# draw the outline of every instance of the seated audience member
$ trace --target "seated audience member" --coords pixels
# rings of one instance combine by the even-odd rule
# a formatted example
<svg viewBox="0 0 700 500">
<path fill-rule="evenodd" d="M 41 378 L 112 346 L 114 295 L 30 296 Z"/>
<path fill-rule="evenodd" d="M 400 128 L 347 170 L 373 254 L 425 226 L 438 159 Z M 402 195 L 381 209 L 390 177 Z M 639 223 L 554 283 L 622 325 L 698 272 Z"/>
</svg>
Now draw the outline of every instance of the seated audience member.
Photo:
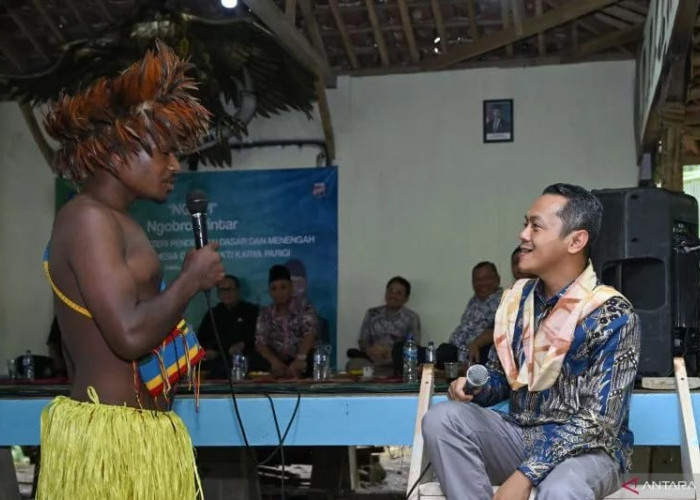
<svg viewBox="0 0 700 500">
<path fill-rule="evenodd" d="M 273 265 L 269 271 L 269 293 L 273 303 L 260 311 L 257 321 L 255 340 L 257 350 L 266 362 L 266 367 L 275 377 L 299 377 L 310 372 L 312 361 L 312 351 L 315 345 L 317 324 L 316 313 L 308 303 L 302 304 L 293 300 L 291 275 L 288 269 L 281 265 Z"/>
<path fill-rule="evenodd" d="M 630 403 L 640 355 L 640 331 L 638 318 L 628 300 L 611 287 L 600 284 L 589 258 L 590 248 L 599 232 L 602 215 L 601 202 L 592 194 L 579 186 L 557 184 L 547 187 L 528 210 L 520 236 L 522 253 L 519 264 L 524 272 L 535 274 L 539 279 L 521 280 L 505 292 L 497 312 L 494 330 L 495 346 L 489 354 L 487 383 L 477 393 L 465 392 L 465 377 L 453 380 L 448 392 L 449 402 L 434 405 L 421 421 L 426 450 L 447 499 L 494 500 L 526 500 L 535 486 L 537 500 L 600 500 L 618 490 L 631 466 L 633 435 L 628 425 Z M 510 407 L 504 412 L 487 408 L 507 399 Z M 501 485 L 495 495 L 491 484 Z"/>
<path fill-rule="evenodd" d="M 308 285 L 306 269 L 304 263 L 298 259 L 291 259 L 283 265 L 289 269 L 293 287 L 293 296 L 294 300 L 299 301 L 301 307 L 309 300 L 307 295 L 308 289 Z M 324 343 L 331 343 L 328 320 L 324 319 L 316 310 L 317 318 L 317 341 Z"/>
<path fill-rule="evenodd" d="M 64 358 L 62 344 L 62 336 L 56 315 L 54 317 L 50 329 L 50 333 L 47 340 L 48 351 L 51 362 L 52 372 L 54 377 L 67 377 L 68 374 L 66 362 Z"/>
<path fill-rule="evenodd" d="M 366 312 L 362 325 L 358 343 L 360 350 L 352 349 L 348 350 L 348 356 L 357 360 L 349 360 L 347 369 L 352 369 L 363 365 L 362 359 L 370 360 L 376 367 L 390 367 L 395 364 L 396 350 L 401 356 L 401 347 L 410 335 L 419 344 L 421 332 L 419 315 L 404 305 L 410 297 L 411 285 L 405 278 L 396 276 L 390 279 L 387 284 L 385 294 L 385 305 L 371 308 Z"/>
<path fill-rule="evenodd" d="M 519 266 L 520 252 L 520 248 L 518 245 L 513 251 L 511 255 L 511 271 L 513 278 L 514 282 L 520 279 L 529 279 L 537 277 L 535 276 L 524 272 L 520 270 Z"/>
<path fill-rule="evenodd" d="M 450 336 L 449 344 L 442 344 L 438 349 L 437 357 L 440 364 L 445 361 L 457 361 L 457 353 L 460 346 L 466 346 L 468 350 L 468 355 L 471 362 L 485 361 L 488 355 L 488 351 L 493 343 L 493 329 L 496 311 L 500 301 L 503 290 L 500 286 L 500 278 L 495 265 L 490 262 L 485 261 L 477 264 L 472 270 L 472 283 L 474 295 L 467 304 L 459 324 Z"/>
<path fill-rule="evenodd" d="M 230 367 L 230 358 L 235 353 L 243 353 L 248 357 L 250 370 L 260 370 L 259 356 L 255 350 L 255 331 L 258 312 L 257 306 L 240 299 L 240 282 L 238 278 L 232 275 L 226 275 L 217 288 L 219 302 L 212 310 L 213 320 L 221 339 L 222 346 L 228 357 L 227 363 Z M 197 333 L 201 344 L 206 353 L 206 358 L 203 364 L 203 369 L 207 370 L 211 377 L 226 377 L 225 364 L 221 357 L 210 315 L 206 312 L 201 322 Z"/>
</svg>

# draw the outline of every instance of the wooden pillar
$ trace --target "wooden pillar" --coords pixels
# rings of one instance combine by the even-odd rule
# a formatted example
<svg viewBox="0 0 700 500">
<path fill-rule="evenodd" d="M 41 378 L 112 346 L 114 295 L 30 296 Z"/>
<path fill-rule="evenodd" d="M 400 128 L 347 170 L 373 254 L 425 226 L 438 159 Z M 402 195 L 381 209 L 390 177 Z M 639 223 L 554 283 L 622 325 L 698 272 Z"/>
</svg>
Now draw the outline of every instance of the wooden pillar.
<svg viewBox="0 0 700 500">
<path fill-rule="evenodd" d="M 669 190 L 683 192 L 683 167 L 681 159 L 682 157 L 682 127 L 675 124 L 667 124 L 664 128 L 662 135 L 661 144 L 658 161 L 658 175 L 661 181 L 661 187 Z"/>
</svg>

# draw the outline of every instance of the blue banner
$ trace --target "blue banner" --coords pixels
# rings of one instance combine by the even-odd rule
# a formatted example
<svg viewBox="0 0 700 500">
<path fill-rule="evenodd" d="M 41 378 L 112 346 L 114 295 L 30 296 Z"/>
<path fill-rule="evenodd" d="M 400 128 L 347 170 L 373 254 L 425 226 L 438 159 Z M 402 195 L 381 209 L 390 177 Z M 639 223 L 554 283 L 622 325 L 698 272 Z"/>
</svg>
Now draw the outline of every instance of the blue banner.
<svg viewBox="0 0 700 500">
<path fill-rule="evenodd" d="M 166 282 L 170 281 L 179 273 L 184 255 L 194 247 L 191 219 L 185 203 L 187 193 L 197 188 L 208 194 L 209 203 L 207 216 L 209 241 L 218 241 L 226 272 L 237 276 L 241 282 L 241 298 L 265 306 L 271 303 L 268 293 L 268 269 L 275 264 L 288 265 L 293 277 L 296 293 L 304 294 L 319 314 L 322 334 L 333 347 L 333 360 L 336 359 L 338 246 L 337 225 L 337 167 L 318 168 L 185 173 L 178 175 L 174 191 L 165 203 L 137 201 L 130 212 L 147 233 L 162 263 Z M 188 306 L 186 316 L 196 329 L 206 311 L 206 301 L 200 293 Z M 216 293 L 212 292 L 212 307 L 217 303 Z"/>
</svg>

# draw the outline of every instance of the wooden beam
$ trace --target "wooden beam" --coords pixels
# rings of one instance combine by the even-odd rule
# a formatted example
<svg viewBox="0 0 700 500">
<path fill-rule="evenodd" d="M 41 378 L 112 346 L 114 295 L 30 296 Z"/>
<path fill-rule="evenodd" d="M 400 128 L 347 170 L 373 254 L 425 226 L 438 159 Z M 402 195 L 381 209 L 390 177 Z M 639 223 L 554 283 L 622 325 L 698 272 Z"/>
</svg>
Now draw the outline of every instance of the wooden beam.
<svg viewBox="0 0 700 500">
<path fill-rule="evenodd" d="M 94 30 L 93 30 L 91 25 L 86 22 L 79 9 L 77 9 L 75 3 L 71 0 L 65 0 L 70 9 L 73 14 L 76 18 L 86 34 L 93 34 Z"/>
<path fill-rule="evenodd" d="M 609 15 L 632 24 L 642 24 L 645 22 L 646 16 L 623 8 L 617 5 L 614 5 L 603 10 L 603 12 Z"/>
<path fill-rule="evenodd" d="M 620 6 L 630 11 L 636 12 L 642 15 L 646 18 L 648 11 L 648 2 L 640 3 L 635 0 L 624 0 L 620 2 Z"/>
<path fill-rule="evenodd" d="M 112 23 L 114 22 L 114 18 L 109 11 L 105 5 L 103 0 L 96 0 L 99 10 L 102 16 L 108 23 Z"/>
<path fill-rule="evenodd" d="M 682 178 L 682 170 L 683 170 L 681 145 L 682 131 L 681 127 L 675 126 L 667 126 L 663 134 L 661 151 L 659 153 L 660 158 L 657 163 L 660 169 L 660 174 L 662 187 L 674 191 L 682 191 L 683 187 Z"/>
<path fill-rule="evenodd" d="M 513 16 L 513 20 L 515 27 L 515 31 L 517 35 L 522 35 L 522 24 L 525 18 L 525 13 L 524 9 L 523 0 L 511 0 L 511 9 Z"/>
<path fill-rule="evenodd" d="M 542 31 L 537 34 L 538 44 L 538 51 L 540 57 L 544 57 L 546 54 L 545 31 Z M 543 14 L 543 0 L 535 0 L 535 12 L 538 17 Z"/>
<path fill-rule="evenodd" d="M 368 15 L 373 31 L 375 42 L 377 46 L 382 64 L 386 67 L 390 65 L 390 60 L 388 51 L 381 28 L 381 26 L 375 9 L 374 0 L 365 0 Z"/>
<path fill-rule="evenodd" d="M 279 39 L 293 57 L 310 71 L 326 79 L 331 77 L 331 71 L 327 63 L 323 58 L 310 44 L 307 40 L 276 5 L 273 0 L 242 0 L 248 7 Z"/>
<path fill-rule="evenodd" d="M 298 3 L 307 26 L 311 40 L 313 46 L 328 64 L 328 58 L 322 36 L 311 4 L 311 0 L 299 0 Z"/>
<path fill-rule="evenodd" d="M 550 51 L 550 55 L 542 58 L 529 56 L 515 56 L 511 59 L 491 60 L 473 60 L 455 64 L 449 68 L 454 69 L 497 68 L 516 68 L 521 69 L 527 67 L 535 67 L 545 65 L 555 65 L 568 63 L 572 62 L 571 58 L 567 59 L 559 54 L 554 55 Z M 357 77 L 378 76 L 393 74 L 406 74 L 424 72 L 425 68 L 420 65 L 409 64 L 404 66 L 392 66 L 388 68 L 382 66 L 368 67 L 355 71 L 347 70 L 338 73 Z M 615 61 L 629 61 L 631 57 L 618 53 L 605 53 L 594 55 L 587 59 L 589 61 L 606 62 Z"/>
<path fill-rule="evenodd" d="M 601 12 L 599 12 L 594 15 L 594 17 L 603 23 L 616 29 L 623 29 L 629 26 L 629 24 L 620 20 L 616 18 L 605 14 Z"/>
<path fill-rule="evenodd" d="M 34 35 L 32 31 L 28 29 L 26 25 L 19 15 L 15 12 L 8 9 L 7 10 L 10 17 L 20 29 L 25 37 L 27 38 L 34 47 L 37 52 L 44 61 L 49 64 L 50 60 L 42 45 L 41 44 Z"/>
<path fill-rule="evenodd" d="M 603 31 L 597 27 L 586 20 L 582 19 L 578 19 L 578 23 L 580 27 L 593 34 L 601 36 Z M 633 53 L 626 48 L 621 46 L 616 47 L 619 51 L 627 56 L 633 56 Z M 552 0 L 545 0 L 545 3 L 551 8 L 555 8 L 561 6 L 561 5 Z"/>
<path fill-rule="evenodd" d="M 19 105 L 24 119 L 29 129 L 32 136 L 49 166 L 52 166 L 55 154 L 55 152 L 49 144 L 44 135 L 41 128 L 38 123 L 33 108 L 27 103 L 20 103 Z"/>
<path fill-rule="evenodd" d="M 685 481 L 692 482 L 700 471 L 700 450 L 698 447 L 698 434 L 695 422 L 695 418 L 684 357 L 676 357 L 673 359 L 674 365 L 674 374 L 676 382 L 676 390 L 680 411 L 681 447 L 681 457 L 683 477 Z M 682 181 L 682 167 L 681 170 L 681 191 L 683 190 Z"/>
<path fill-rule="evenodd" d="M 503 29 L 504 31 L 509 29 L 510 25 L 509 0 L 501 0 L 501 18 Z M 506 52 L 507 56 L 513 56 L 513 47 L 512 43 L 506 45 Z M 521 34 L 516 36 L 522 36 L 522 25 L 521 28 Z"/>
<path fill-rule="evenodd" d="M 437 31 L 440 38 L 441 50 L 442 53 L 446 53 L 448 49 L 447 42 L 447 35 L 441 9 L 439 0 L 431 0 L 431 5 L 433 16 L 436 26 Z"/>
<path fill-rule="evenodd" d="M 0 40 L 0 50 L 10 63 L 14 65 L 16 69 L 20 71 L 20 72 L 24 72 L 24 65 L 20 62 L 19 57 L 15 55 L 13 49 L 6 45 L 4 41 Z"/>
<path fill-rule="evenodd" d="M 297 0 L 285 0 L 285 13 L 289 21 L 292 25 L 296 25 L 296 16 Z"/>
<path fill-rule="evenodd" d="M 63 34 L 58 27 L 46 10 L 42 2 L 38 0 L 32 0 L 32 3 L 42 18 L 44 22 L 59 42 L 64 43 L 66 40 Z"/>
<path fill-rule="evenodd" d="M 335 149 L 335 142 L 330 111 L 325 90 L 325 85 L 321 79 L 317 78 L 315 81 L 315 88 L 318 102 L 319 112 L 321 118 L 324 135 L 329 156 L 327 163 L 332 163 L 335 159 L 336 154 Z"/>
<path fill-rule="evenodd" d="M 398 0 L 399 11 L 405 36 L 409 49 L 412 61 L 416 63 L 420 60 L 420 56 L 417 47 L 412 25 L 410 12 L 407 5 L 406 0 Z"/>
<path fill-rule="evenodd" d="M 572 50 L 576 53 L 579 49 L 579 32 L 578 21 L 574 20 L 571 24 L 571 40 Z"/>
<path fill-rule="evenodd" d="M 511 28 L 482 37 L 480 41 L 456 48 L 448 53 L 424 63 L 423 70 L 433 70 L 445 68 L 462 61 L 478 56 L 519 40 L 568 22 L 600 9 L 618 1 L 616 0 L 578 0 L 548 11 L 541 16 L 527 19 L 523 24 L 523 32 L 520 36 L 515 33 L 515 29 Z"/>
<path fill-rule="evenodd" d="M 643 35 L 643 25 L 630 26 L 626 28 L 594 39 L 581 44 L 579 50 L 575 53 L 576 57 L 583 58 L 602 51 L 618 46 L 638 41 Z"/>
<path fill-rule="evenodd" d="M 478 41 L 481 37 L 477 21 L 474 0 L 467 0 L 467 7 L 469 19 L 470 27 L 470 34 L 473 41 Z"/>
<path fill-rule="evenodd" d="M 352 68 L 356 70 L 359 68 L 359 63 L 356 55 L 354 51 L 353 46 L 341 14 L 337 0 L 327 0 L 340 35 Z"/>
</svg>

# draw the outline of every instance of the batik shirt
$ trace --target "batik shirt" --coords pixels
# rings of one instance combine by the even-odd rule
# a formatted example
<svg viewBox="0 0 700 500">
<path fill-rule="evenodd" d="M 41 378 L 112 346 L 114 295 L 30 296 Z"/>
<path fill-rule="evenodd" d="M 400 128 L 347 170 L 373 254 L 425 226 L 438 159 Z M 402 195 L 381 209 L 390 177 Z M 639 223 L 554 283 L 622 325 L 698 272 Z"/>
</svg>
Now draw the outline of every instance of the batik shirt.
<svg viewBox="0 0 700 500">
<path fill-rule="evenodd" d="M 499 305 L 503 291 L 501 287 L 485 299 L 481 299 L 475 296 L 470 299 L 464 311 L 459 324 L 450 337 L 450 343 L 456 346 L 460 346 L 467 345 L 485 330 L 494 328 L 495 315 Z"/>
<path fill-rule="evenodd" d="M 317 318 L 314 308 L 307 302 L 292 301 L 284 314 L 279 313 L 275 305 L 273 304 L 260 310 L 256 325 L 255 341 L 257 345 L 266 345 L 284 362 L 291 360 L 298 354 L 300 345 L 304 337 L 308 335 L 315 335 L 317 330 Z"/>
<path fill-rule="evenodd" d="M 637 316 L 626 298 L 618 296 L 610 299 L 589 315 L 576 327 L 570 348 L 564 359 L 560 375 L 551 388 L 540 392 L 531 392 L 525 387 L 517 391 L 511 390 L 494 348 L 490 350 L 488 366 L 490 377 L 486 386 L 473 400 L 481 406 L 491 406 L 507 398 L 510 402 L 509 413 L 503 413 L 503 417 L 521 426 L 526 450 L 526 458 L 518 468 L 536 487 L 555 466 L 568 458 L 595 450 L 603 450 L 618 463 L 621 472 L 626 473 L 630 469 L 633 435 L 628 426 L 629 406 L 640 354 L 640 332 Z M 545 299 L 541 282 L 533 280 L 524 287 L 516 322 L 512 345 L 515 360 L 521 367 L 525 359 L 522 342 L 522 311 L 527 294 L 535 287 L 534 310 L 536 330 L 564 293 L 566 288 L 549 299 Z"/>
<path fill-rule="evenodd" d="M 398 341 L 403 341 L 407 339 L 409 335 L 419 344 L 421 334 L 420 323 L 420 319 L 417 313 L 406 307 L 401 307 L 398 311 L 392 312 L 388 311 L 385 305 L 367 309 L 367 311 L 362 324 L 359 341 L 360 349 L 365 350 L 370 346 L 375 344 L 384 345 L 390 348 Z"/>
</svg>

